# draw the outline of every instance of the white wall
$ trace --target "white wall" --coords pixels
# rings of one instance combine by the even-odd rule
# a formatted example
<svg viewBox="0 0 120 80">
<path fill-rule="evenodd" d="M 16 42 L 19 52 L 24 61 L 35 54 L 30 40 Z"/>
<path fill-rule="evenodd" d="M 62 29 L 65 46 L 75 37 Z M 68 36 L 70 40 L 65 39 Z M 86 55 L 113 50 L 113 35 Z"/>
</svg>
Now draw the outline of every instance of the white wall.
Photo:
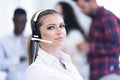
<svg viewBox="0 0 120 80">
<path fill-rule="evenodd" d="M 101 6 L 103 6 L 107 9 L 113 12 L 116 16 L 120 18 L 120 0 L 97 0 L 98 4 Z"/>
</svg>

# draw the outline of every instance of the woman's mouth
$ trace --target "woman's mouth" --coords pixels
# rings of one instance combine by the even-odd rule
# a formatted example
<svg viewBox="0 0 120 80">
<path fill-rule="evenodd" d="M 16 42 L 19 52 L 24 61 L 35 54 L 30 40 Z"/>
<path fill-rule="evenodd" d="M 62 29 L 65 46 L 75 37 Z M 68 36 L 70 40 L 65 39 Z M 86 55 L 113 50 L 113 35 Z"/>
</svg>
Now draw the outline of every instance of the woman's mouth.
<svg viewBox="0 0 120 80">
<path fill-rule="evenodd" d="M 62 41 L 64 40 L 64 37 L 57 37 L 59 38 L 55 38 L 55 40 Z"/>
</svg>

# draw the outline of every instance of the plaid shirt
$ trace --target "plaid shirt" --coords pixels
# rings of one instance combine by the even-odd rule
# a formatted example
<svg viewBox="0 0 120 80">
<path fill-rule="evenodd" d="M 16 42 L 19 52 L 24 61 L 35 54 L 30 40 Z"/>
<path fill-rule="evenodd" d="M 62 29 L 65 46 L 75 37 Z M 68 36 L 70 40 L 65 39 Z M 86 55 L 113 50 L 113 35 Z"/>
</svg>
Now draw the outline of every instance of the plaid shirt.
<svg viewBox="0 0 120 80">
<path fill-rule="evenodd" d="M 120 48 L 120 20 L 113 14 L 109 11 L 103 8 L 104 7 L 99 7 L 95 14 L 91 16 L 93 19 L 90 29 L 90 34 L 89 32 L 88 40 L 90 44 L 90 52 L 88 54 L 88 60 L 90 64 L 90 80 L 97 80 L 106 75 L 111 73 L 115 73 L 120 74 L 119 62 Z"/>
</svg>

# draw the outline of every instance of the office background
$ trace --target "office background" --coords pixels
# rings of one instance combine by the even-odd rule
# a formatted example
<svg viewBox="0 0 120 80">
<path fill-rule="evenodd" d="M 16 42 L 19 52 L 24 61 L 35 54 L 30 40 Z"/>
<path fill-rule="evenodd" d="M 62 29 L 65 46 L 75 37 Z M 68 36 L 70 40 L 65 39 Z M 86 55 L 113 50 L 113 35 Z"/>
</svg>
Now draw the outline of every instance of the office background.
<svg viewBox="0 0 120 80">
<path fill-rule="evenodd" d="M 25 31 L 26 35 L 29 35 L 31 33 L 30 30 L 30 21 L 31 17 L 35 11 L 40 10 L 38 9 L 54 8 L 58 1 L 66 1 L 70 3 L 74 6 L 78 20 L 79 20 L 82 26 L 84 26 L 84 29 L 87 33 L 89 29 L 89 25 L 91 21 L 90 20 L 88 17 L 81 13 L 75 3 L 71 0 L 1 0 L 0 3 L 0 17 L 1 15 L 0 20 L 0 37 L 8 34 L 12 32 L 13 30 L 13 20 L 12 22 L 13 13 L 16 7 L 17 9 L 17 7 L 24 8 L 27 12 L 27 21 L 28 19 Z M 103 5 L 106 8 L 110 10 L 114 13 L 120 18 L 120 0 L 97 0 L 99 4 L 99 5 Z M 87 23 L 84 23 L 85 22 Z"/>
</svg>

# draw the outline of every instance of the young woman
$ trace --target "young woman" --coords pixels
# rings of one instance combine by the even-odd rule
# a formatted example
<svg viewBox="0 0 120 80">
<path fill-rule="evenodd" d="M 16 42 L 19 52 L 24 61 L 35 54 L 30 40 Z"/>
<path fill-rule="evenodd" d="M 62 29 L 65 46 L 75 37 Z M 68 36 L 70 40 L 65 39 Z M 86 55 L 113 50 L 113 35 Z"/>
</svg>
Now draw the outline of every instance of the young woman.
<svg viewBox="0 0 120 80">
<path fill-rule="evenodd" d="M 67 37 L 65 41 L 64 40 L 64 45 L 61 46 L 64 46 L 60 49 L 63 49 L 61 50 L 71 55 L 72 60 L 75 66 L 78 70 L 80 74 L 81 74 L 84 79 L 88 78 L 89 76 L 89 68 L 88 66 L 86 53 L 79 50 L 78 49 L 77 47 L 79 46 L 77 45 L 83 42 L 87 39 L 86 36 L 86 35 L 82 27 L 84 27 L 80 25 L 77 19 L 77 15 L 76 15 L 74 10 L 74 6 L 71 6 L 73 5 L 65 1 L 60 1 L 60 3 L 59 1 L 55 7 L 55 9 L 56 9 L 63 14 L 65 23 L 66 25 Z"/>
<path fill-rule="evenodd" d="M 71 4 L 68 4 L 70 3 L 63 1 L 59 1 L 61 2 L 58 2 L 55 8 L 57 9 L 55 10 L 57 10 L 63 14 L 65 23 L 66 25 L 66 29 L 67 35 L 69 35 L 71 31 L 76 30 L 80 33 L 78 34 L 81 34 L 85 39 L 86 37 L 86 36 L 82 27 L 79 23 L 77 19 L 77 17 L 74 11 L 74 9 Z"/>
<path fill-rule="evenodd" d="M 26 80 L 83 80 L 81 76 L 79 74 L 74 66 L 71 61 L 70 56 L 61 51 L 60 51 L 59 47 L 61 46 L 63 41 L 66 37 L 66 33 L 64 21 L 62 15 L 58 12 L 52 9 L 46 9 L 48 10 L 39 11 L 33 15 L 31 22 L 32 30 L 32 35 L 31 40 L 28 41 L 28 58 L 30 66 L 28 68 L 26 72 Z"/>
</svg>

